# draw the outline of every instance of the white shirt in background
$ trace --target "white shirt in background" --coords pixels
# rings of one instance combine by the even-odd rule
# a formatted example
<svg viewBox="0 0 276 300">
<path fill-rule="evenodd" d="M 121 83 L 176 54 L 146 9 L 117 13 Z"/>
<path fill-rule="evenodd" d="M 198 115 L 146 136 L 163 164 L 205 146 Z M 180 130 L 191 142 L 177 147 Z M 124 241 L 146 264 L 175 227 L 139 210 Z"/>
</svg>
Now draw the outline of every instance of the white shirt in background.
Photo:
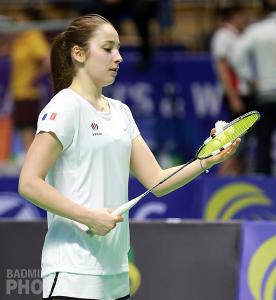
<svg viewBox="0 0 276 300">
<path fill-rule="evenodd" d="M 276 12 L 265 19 L 250 25 L 238 41 L 235 48 L 234 54 L 235 67 L 240 76 L 249 81 L 256 81 L 257 85 L 256 87 L 258 95 L 265 95 L 273 92 L 275 95 L 276 89 Z"/>
<path fill-rule="evenodd" d="M 231 77 L 235 77 L 234 81 L 237 81 L 237 88 L 239 92 L 243 95 L 249 94 L 249 88 L 246 82 L 237 77 L 234 71 L 234 63 L 233 59 L 234 59 L 233 55 L 235 47 L 240 35 L 239 31 L 235 27 L 229 23 L 227 23 L 218 29 L 215 33 L 211 41 L 211 53 L 215 61 L 221 59 L 225 59 L 232 68 L 233 73 L 229 70 Z"/>
</svg>

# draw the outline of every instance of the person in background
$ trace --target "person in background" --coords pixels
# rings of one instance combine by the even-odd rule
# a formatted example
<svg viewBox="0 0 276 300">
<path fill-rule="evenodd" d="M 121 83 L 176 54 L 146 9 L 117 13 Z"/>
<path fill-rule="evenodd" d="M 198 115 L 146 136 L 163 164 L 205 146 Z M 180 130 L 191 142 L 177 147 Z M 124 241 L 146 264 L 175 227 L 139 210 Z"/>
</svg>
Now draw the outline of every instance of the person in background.
<svg viewBox="0 0 276 300">
<path fill-rule="evenodd" d="M 268 1 L 263 1 L 265 17 L 249 26 L 240 38 L 234 53 L 235 63 L 236 69 L 240 77 L 249 82 L 256 89 L 256 108 L 262 116 L 260 120 L 256 131 L 257 141 L 256 168 L 257 173 L 269 175 L 273 174 L 271 151 L 272 147 L 272 136 L 275 128 L 276 112 L 276 2 Z"/>
<path fill-rule="evenodd" d="M 39 80 L 44 76 L 49 73 L 50 67 L 49 56 L 50 46 L 44 34 L 38 29 L 33 27 L 32 23 L 30 22 L 38 17 L 38 11 L 33 8 L 22 8 L 17 11 L 15 15 L 15 21 L 21 24 L 22 29 L 23 30 L 15 33 L 11 43 L 10 58 L 11 63 L 10 84 L 10 91 L 14 106 L 13 111 L 13 118 L 14 128 L 19 131 L 20 137 L 25 151 L 27 151 L 33 140 L 35 134 L 36 122 L 40 108 L 40 103 L 42 92 L 39 86 Z"/>
<path fill-rule="evenodd" d="M 252 94 L 245 82 L 240 81 L 234 69 L 232 58 L 235 45 L 241 33 L 244 29 L 247 21 L 246 13 L 243 7 L 239 5 L 231 5 L 217 9 L 220 20 L 220 27 L 215 31 L 211 40 L 211 51 L 218 78 L 221 83 L 223 90 L 223 101 L 228 109 L 229 113 L 229 121 L 233 120 L 250 109 L 253 105 Z M 240 151 L 240 153 L 226 161 L 222 164 L 218 170 L 218 175 L 242 175 L 245 171 L 245 164 L 244 151 Z"/>
</svg>

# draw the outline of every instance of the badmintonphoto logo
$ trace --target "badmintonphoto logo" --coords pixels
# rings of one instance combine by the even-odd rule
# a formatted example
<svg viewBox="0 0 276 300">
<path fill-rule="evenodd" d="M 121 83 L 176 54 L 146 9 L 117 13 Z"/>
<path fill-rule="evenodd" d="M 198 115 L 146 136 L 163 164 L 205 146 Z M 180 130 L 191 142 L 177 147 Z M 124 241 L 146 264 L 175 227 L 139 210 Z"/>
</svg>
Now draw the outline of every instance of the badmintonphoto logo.
<svg viewBox="0 0 276 300">
<path fill-rule="evenodd" d="M 253 254 L 249 262 L 248 268 L 247 279 L 247 283 L 252 296 L 252 299 L 257 300 L 272 300 L 276 299 L 276 234 L 270 238 L 264 241 L 256 250 Z"/>
<path fill-rule="evenodd" d="M 272 201 L 261 188 L 253 184 L 246 182 L 236 182 L 225 185 L 221 188 L 215 191 L 208 201 L 204 211 L 204 219 L 209 220 L 215 220 L 222 219 L 220 220 L 241 219 L 248 219 L 252 220 L 263 219 L 276 219 L 276 214 L 271 213 L 271 209 L 273 208 L 273 203 Z"/>
<path fill-rule="evenodd" d="M 10 296 L 29 295 L 38 295 L 42 294 L 42 282 L 40 273 L 40 269 L 31 269 L 27 268 L 25 269 L 21 268 L 23 269 L 7 269 L 6 272 L 6 294 L 8 297 Z"/>
</svg>

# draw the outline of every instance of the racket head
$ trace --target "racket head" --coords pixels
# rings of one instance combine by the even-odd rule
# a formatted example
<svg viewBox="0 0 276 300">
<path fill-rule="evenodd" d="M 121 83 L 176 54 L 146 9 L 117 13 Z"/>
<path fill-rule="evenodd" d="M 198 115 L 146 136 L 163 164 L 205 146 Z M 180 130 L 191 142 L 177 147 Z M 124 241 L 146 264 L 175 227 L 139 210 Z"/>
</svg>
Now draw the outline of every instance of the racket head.
<svg viewBox="0 0 276 300">
<path fill-rule="evenodd" d="M 260 113 L 257 111 L 251 111 L 235 119 L 231 122 L 226 125 L 219 131 L 214 134 L 205 140 L 201 147 L 197 150 L 196 157 L 199 159 L 204 159 L 217 154 L 230 146 L 236 139 L 241 137 L 247 133 L 255 124 L 260 118 Z"/>
</svg>

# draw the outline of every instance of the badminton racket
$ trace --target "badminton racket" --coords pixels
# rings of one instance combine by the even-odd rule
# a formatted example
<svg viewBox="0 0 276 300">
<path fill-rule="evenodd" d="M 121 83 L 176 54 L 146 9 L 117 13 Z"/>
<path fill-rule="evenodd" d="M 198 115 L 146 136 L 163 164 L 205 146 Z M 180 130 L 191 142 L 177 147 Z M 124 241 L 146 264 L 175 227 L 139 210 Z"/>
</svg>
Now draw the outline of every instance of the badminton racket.
<svg viewBox="0 0 276 300">
<path fill-rule="evenodd" d="M 260 115 L 258 111 L 251 111 L 235 119 L 231 122 L 223 126 L 213 134 L 204 141 L 197 151 L 194 157 L 169 175 L 157 183 L 149 189 L 142 194 L 135 198 L 127 202 L 113 211 L 111 215 L 122 215 L 130 209 L 143 198 L 151 192 L 156 188 L 179 172 L 189 164 L 198 159 L 201 160 L 214 156 L 231 146 L 231 145 L 236 139 L 241 137 L 249 131 L 260 118 Z M 87 231 L 87 227 L 80 223 L 80 228 Z"/>
</svg>

